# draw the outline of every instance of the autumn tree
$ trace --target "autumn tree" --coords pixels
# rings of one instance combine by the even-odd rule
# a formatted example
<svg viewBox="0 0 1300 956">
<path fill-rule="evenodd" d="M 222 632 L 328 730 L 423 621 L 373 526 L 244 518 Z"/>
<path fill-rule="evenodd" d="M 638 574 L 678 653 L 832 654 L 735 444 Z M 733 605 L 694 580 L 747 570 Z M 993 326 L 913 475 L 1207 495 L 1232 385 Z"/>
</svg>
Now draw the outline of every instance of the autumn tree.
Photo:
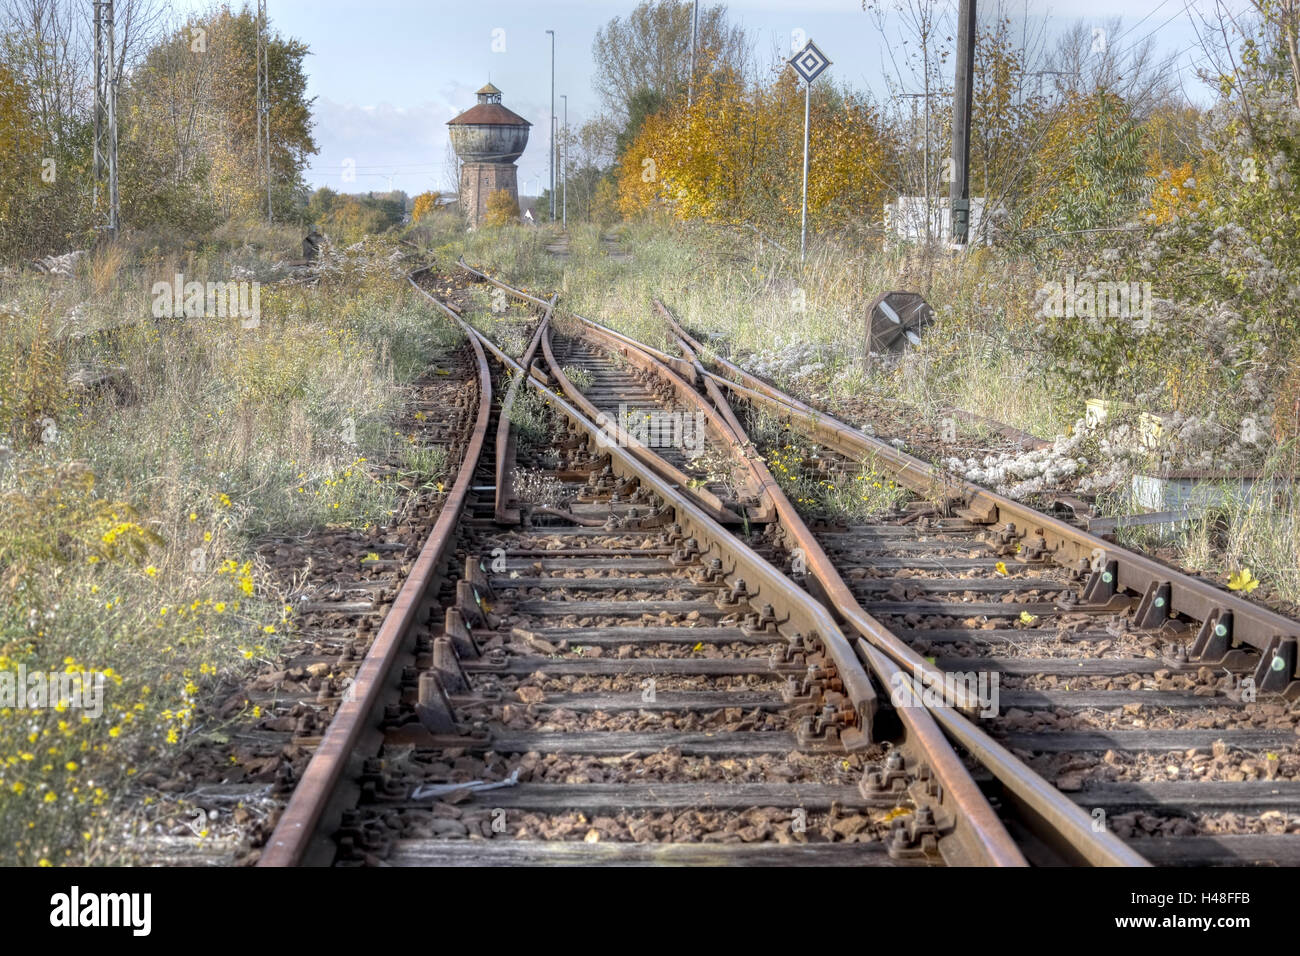
<svg viewBox="0 0 1300 956">
<path fill-rule="evenodd" d="M 500 189 L 493 192 L 488 198 L 486 208 L 485 225 L 492 227 L 499 227 L 516 222 L 520 214 L 517 202 L 508 190 Z"/>
<path fill-rule="evenodd" d="M 623 124 L 632 116 L 638 96 L 660 102 L 687 89 L 690 68 L 692 4 L 669 0 L 643 0 L 627 17 L 616 17 L 598 30 L 593 45 L 595 88 L 607 113 Z M 725 5 L 704 6 L 699 12 L 697 39 L 697 62 L 706 50 L 715 63 L 743 74 L 747 62 L 748 40 L 742 28 L 729 22 Z"/>
<path fill-rule="evenodd" d="M 256 100 L 256 18 L 246 7 L 238 15 L 225 6 L 192 17 L 151 47 L 123 88 L 120 101 L 124 219 L 138 225 L 165 220 L 200 228 L 217 220 L 240 215 L 264 215 L 266 190 L 264 162 L 258 163 Z M 307 47 L 272 32 L 269 38 L 271 159 L 274 203 L 278 217 L 290 214 L 301 187 L 307 157 L 317 151 L 313 136 L 303 63 Z"/>
<path fill-rule="evenodd" d="M 625 151 L 619 165 L 619 205 L 625 216 L 665 212 L 677 218 L 759 224 L 775 231 L 796 229 L 801 206 L 802 139 L 802 90 L 792 76 L 784 73 L 768 86 L 748 86 L 734 71 L 718 69 L 701 76 L 692 105 L 681 98 L 646 120 L 638 137 Z M 813 94 L 810 149 L 809 214 L 813 228 L 844 228 L 878 218 L 895 152 L 876 111 L 859 98 L 825 84 Z"/>
<path fill-rule="evenodd" d="M 417 223 L 436 208 L 440 193 L 429 191 L 417 195 L 414 199 L 411 216 L 412 223 Z"/>
</svg>

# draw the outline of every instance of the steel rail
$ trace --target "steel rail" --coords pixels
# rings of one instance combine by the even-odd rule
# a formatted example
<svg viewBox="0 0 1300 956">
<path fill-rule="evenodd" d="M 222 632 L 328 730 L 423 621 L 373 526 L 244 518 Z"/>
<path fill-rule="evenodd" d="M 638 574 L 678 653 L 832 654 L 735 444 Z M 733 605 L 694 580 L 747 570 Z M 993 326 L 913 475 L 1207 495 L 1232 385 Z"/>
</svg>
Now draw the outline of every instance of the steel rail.
<svg viewBox="0 0 1300 956">
<path fill-rule="evenodd" d="M 878 702 L 875 691 L 848 640 L 827 610 L 718 522 L 703 505 L 636 456 L 633 449 L 609 442 L 601 427 L 578 406 L 532 377 L 527 383 L 580 430 L 629 477 L 636 477 L 675 509 L 678 524 L 691 531 L 683 536 L 695 539 L 703 556 L 713 552 L 721 559 L 731 558 L 734 564 L 724 577 L 745 580 L 749 603 L 755 607 L 771 602 L 764 597 L 771 592 L 791 611 L 786 623 L 803 633 L 817 635 L 836 664 L 845 693 L 853 705 L 856 727 L 849 750 L 870 742 L 870 723 Z M 479 336 L 484 348 L 509 369 L 522 376 L 522 366 L 469 326 L 472 335 Z"/>
<path fill-rule="evenodd" d="M 667 379 L 682 400 L 689 402 L 706 416 L 706 421 L 720 443 L 733 446 L 737 441 L 727 422 L 719 420 L 715 410 L 702 400 L 694 388 L 696 372 L 693 366 L 575 313 L 563 310 L 603 341 L 598 342 L 602 347 L 616 351 L 645 370 L 651 368 L 643 359 L 648 357 L 671 367 L 656 370 Z M 554 355 L 549 333 L 542 340 L 543 353 L 556 381 L 587 416 L 614 432 L 614 439 L 633 450 L 647 464 L 703 501 L 714 517 L 725 522 L 739 523 L 743 518 L 729 510 L 722 500 L 706 488 L 690 486 L 691 478 L 631 435 L 620 421 L 613 421 L 572 384 Z M 526 302 L 540 304 L 542 300 L 466 264 L 463 257 L 457 263 L 468 274 Z M 756 476 L 750 472 L 751 494 L 761 494 Z M 754 520 L 767 520 L 761 510 Z M 770 502 L 760 502 L 760 508 L 765 508 Z"/>
<path fill-rule="evenodd" d="M 895 708 L 912 741 L 941 784 L 940 800 L 952 799 L 963 833 L 977 860 L 984 865 L 1027 866 L 1024 856 L 921 700 L 915 699 Z M 804 551 L 805 559 L 836 607 L 857 606 L 853 595 L 818 542 L 760 457 L 752 462 L 775 508 L 783 528 Z M 913 697 L 910 677 L 888 656 L 874 651 L 861 655 L 884 688 L 904 688 Z M 753 448 L 747 434 L 715 382 L 701 374 L 706 390 L 747 448 Z M 704 370 L 695 351 L 683 340 L 678 340 L 683 352 L 702 374 Z M 845 615 L 854 626 L 861 629 L 861 622 L 852 615 Z"/>
<path fill-rule="evenodd" d="M 577 389 L 573 386 L 554 355 L 549 334 L 542 339 L 543 354 L 558 385 L 591 420 L 607 429 L 600 439 L 605 445 L 616 444 L 629 449 L 641 462 L 680 489 L 688 489 L 715 519 L 726 522 L 738 522 L 741 518 L 732 512 L 716 494 L 704 487 L 690 488 L 691 477 L 677 468 L 629 433 L 622 422 L 610 419 Z"/>
<path fill-rule="evenodd" d="M 918 746 L 928 747 L 934 754 L 951 753 L 950 747 L 936 738 L 935 721 L 999 779 L 1009 793 L 1046 827 L 1062 853 L 1080 863 L 1109 866 L 1146 866 L 1150 863 L 1111 832 L 1094 832 L 1091 816 L 952 707 L 923 705 L 919 708 L 906 705 L 897 709 L 901 717 L 917 735 Z M 775 492 L 772 497 L 785 528 L 803 527 L 807 536 L 801 542 L 816 578 L 826 591 L 825 600 L 864 636 L 853 644 L 857 653 L 890 688 L 898 688 L 914 696 L 905 666 L 915 675 L 923 675 L 928 686 L 953 691 L 953 685 L 943 680 L 943 674 L 860 607 L 830 561 L 768 472 L 766 476 Z M 932 493 L 935 487 L 951 487 L 952 481 L 935 481 L 927 464 L 883 445 L 889 460 L 902 459 L 904 468 L 913 462 L 911 475 L 916 487 Z M 696 355 L 687 352 L 692 371 L 702 380 L 738 388 L 733 382 L 705 370 Z M 679 336 L 695 353 L 704 347 L 684 332 L 661 303 L 656 304 Z M 972 829 L 997 845 L 996 831 L 987 829 L 987 815 L 973 816 Z M 963 785 L 960 776 L 952 776 L 963 802 L 978 811 L 977 797 Z M 466 266 L 468 270 L 508 292 L 531 300 L 527 294 Z M 612 336 L 650 355 L 657 351 L 617 332 Z M 551 354 L 546 357 L 562 386 L 568 385 Z M 952 702 L 970 709 L 976 704 L 957 694 Z M 776 399 L 750 389 L 740 390 L 776 403 Z M 853 455 L 864 453 L 855 446 L 842 444 Z M 997 851 L 1007 860 L 1007 846 L 999 845 Z M 794 406 L 778 403 L 791 412 L 803 411 Z M 825 423 L 830 417 L 807 410 Z M 574 316 L 591 327 L 600 324 Z M 996 829 L 1004 829 L 994 815 Z M 931 715 L 933 723 L 918 715 Z"/>
<path fill-rule="evenodd" d="M 455 313 L 442 306 L 442 310 L 465 331 L 475 354 L 479 399 L 475 423 L 455 479 L 434 526 L 419 553 L 358 670 L 352 686 L 333 717 L 258 860 L 258 866 L 295 866 L 303 862 L 349 761 L 368 732 L 377 731 L 377 723 L 390 690 L 389 675 L 415 624 L 427 614 L 436 598 L 436 589 L 472 486 L 473 476 L 486 441 L 492 410 L 492 386 L 487 360 L 479 340 Z M 414 278 L 422 269 L 407 278 L 419 290 Z"/>
<path fill-rule="evenodd" d="M 953 816 L 967 822 L 972 832 L 965 834 L 977 858 L 1003 865 L 1024 865 L 1024 858 L 939 729 L 939 723 L 973 753 L 984 755 L 982 761 L 1033 814 L 1046 821 L 1062 852 L 1078 861 L 1095 865 L 1146 866 L 1148 862 L 1111 833 L 1094 833 L 1091 818 L 1058 790 L 955 711 L 945 707 L 928 708 L 920 701 L 897 708 L 897 712 L 931 763 L 932 769 L 951 795 L 959 811 Z M 760 458 L 755 465 L 784 527 L 795 537 L 824 589 L 837 600 L 829 602 L 855 629 L 885 646 L 892 653 L 883 653 L 866 640 L 855 641 L 856 651 L 886 687 L 903 689 L 912 697 L 912 682 L 904 666 L 914 675 L 925 673 L 929 686 L 952 689 L 952 683 L 943 681 L 943 674 L 862 609 L 811 532 L 786 497 Z M 749 438 L 719 391 L 714 400 L 722 399 L 718 407 L 744 447 Z M 718 388 L 693 349 L 682 349 L 696 377 Z M 576 394 L 544 342 L 544 352 L 561 387 L 570 394 Z M 611 336 L 652 356 L 657 351 L 617 332 Z M 528 299 L 527 294 L 485 274 L 475 273 L 505 291 Z M 665 318 L 675 325 L 670 313 L 656 301 Z M 977 703 L 959 698 L 958 703 L 972 709 Z M 575 315 L 588 326 L 604 327 Z"/>
<path fill-rule="evenodd" d="M 1238 645 L 1245 643 L 1261 652 L 1254 676 L 1258 690 L 1281 690 L 1289 700 L 1300 698 L 1300 623 L 1227 591 L 1089 533 L 1062 520 L 947 473 L 782 392 L 725 359 L 713 355 L 713 361 L 746 384 L 742 385 L 712 372 L 705 373 L 716 382 L 798 424 L 810 436 L 849 457 L 884 462 L 900 483 L 924 494 L 926 488 L 948 490 L 965 499 L 967 510 L 976 514 L 981 524 L 1013 523 L 1019 535 L 1043 539 L 1039 550 L 1058 564 L 1093 570 L 1088 590 L 1103 601 L 1129 592 L 1140 597 L 1138 616 L 1153 626 L 1165 624 L 1179 631 L 1184 627 L 1176 615 L 1202 622 L 1192 650 L 1206 663 L 1246 665 Z M 672 319 L 674 329 L 697 348 L 704 348 Z"/>
<path fill-rule="evenodd" d="M 765 500 L 766 494 L 759 477 L 743 452 L 744 442 L 739 438 L 731 420 L 702 397 L 692 384 L 658 359 L 648 349 L 609 334 L 598 326 L 587 327 L 580 324 L 580 333 L 584 338 L 605 349 L 616 353 L 644 371 L 658 376 L 670 386 L 678 399 L 703 415 L 708 429 L 717 443 L 732 450 L 745 468 L 746 476 L 744 491 L 747 496 L 759 499 L 759 512 L 751 520 L 767 521 L 771 511 L 771 500 Z M 581 390 L 565 389 L 571 395 L 581 394 Z M 562 372 L 552 364 L 552 373 L 558 375 Z M 602 424 L 601 417 L 596 417 L 597 424 Z"/>
<path fill-rule="evenodd" d="M 516 524 L 519 520 L 519 510 L 510 506 L 513 499 L 516 436 L 510 416 L 520 386 L 521 376 L 512 379 L 502 400 L 497 426 L 494 507 L 494 518 L 500 524 Z M 522 368 L 530 370 L 539 345 L 548 328 L 558 295 L 552 295 L 551 299 L 545 306 L 545 311 L 528 345 L 521 363 Z"/>
<path fill-rule="evenodd" d="M 561 309 L 562 313 L 593 329 L 598 330 L 628 346 L 647 353 L 673 368 L 680 375 L 694 386 L 696 373 L 692 365 L 679 357 L 670 355 L 662 351 L 609 328 L 605 325 L 566 309 Z M 507 293 L 529 302 L 540 303 L 542 300 L 470 266 L 461 257 L 457 264 L 467 273 L 498 288 Z"/>
</svg>

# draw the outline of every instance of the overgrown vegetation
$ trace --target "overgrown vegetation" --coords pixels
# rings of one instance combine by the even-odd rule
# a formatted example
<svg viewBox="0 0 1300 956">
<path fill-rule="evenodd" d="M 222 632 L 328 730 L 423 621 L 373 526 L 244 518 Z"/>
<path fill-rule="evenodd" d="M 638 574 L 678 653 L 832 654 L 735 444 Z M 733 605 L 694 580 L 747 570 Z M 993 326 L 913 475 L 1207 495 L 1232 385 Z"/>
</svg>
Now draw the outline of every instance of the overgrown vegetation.
<svg viewBox="0 0 1300 956">
<path fill-rule="evenodd" d="M 446 477 L 446 452 L 420 449 L 398 423 L 409 383 L 459 340 L 449 324 L 432 320 L 394 264 L 395 248 L 372 242 L 348 252 L 333 251 L 321 262 L 316 285 L 282 284 L 262 289 L 260 322 L 246 329 L 239 319 L 155 319 L 149 311 L 149 269 L 127 269 L 97 291 L 99 260 L 86 259 L 75 275 L 52 287 L 44 277 L 0 282 L 0 301 L 8 302 L 0 344 L 7 376 L 21 388 L 4 391 L 0 483 L 0 672 L 103 674 L 102 716 L 73 707 L 0 706 L 0 861 L 13 864 L 94 860 L 121 836 L 116 818 L 127 784 L 151 765 L 221 729 L 221 723 L 196 723 L 199 703 L 256 661 L 271 660 L 294 615 L 250 549 L 257 536 L 331 525 L 362 527 L 392 519 L 399 480 L 437 482 Z M 253 271 L 274 272 L 274 261 L 292 253 L 297 231 L 281 231 L 278 244 L 262 249 L 202 250 L 214 269 L 229 270 L 237 260 Z M 371 469 L 380 459 L 400 462 L 397 475 Z"/>
</svg>

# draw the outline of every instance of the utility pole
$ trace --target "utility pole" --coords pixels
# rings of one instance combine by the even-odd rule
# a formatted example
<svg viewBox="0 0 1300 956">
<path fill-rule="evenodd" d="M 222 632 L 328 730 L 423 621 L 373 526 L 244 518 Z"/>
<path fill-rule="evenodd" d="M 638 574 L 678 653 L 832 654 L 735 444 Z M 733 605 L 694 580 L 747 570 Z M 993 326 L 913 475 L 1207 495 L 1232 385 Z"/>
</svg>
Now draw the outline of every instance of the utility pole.
<svg viewBox="0 0 1300 956">
<path fill-rule="evenodd" d="M 94 57 L 95 79 L 94 112 L 94 178 L 93 201 L 98 206 L 100 178 L 107 179 L 107 230 L 110 236 L 116 237 L 120 224 L 120 211 L 118 187 L 118 159 L 117 155 L 118 133 L 116 112 L 118 85 L 115 45 L 113 0 L 94 0 Z"/>
<path fill-rule="evenodd" d="M 968 243 L 970 220 L 969 173 L 976 20 L 976 0 L 960 0 L 958 19 L 958 34 L 955 70 L 954 105 L 952 131 L 952 175 L 950 187 L 951 213 L 951 239 L 954 244 L 964 246 Z"/>
<path fill-rule="evenodd" d="M 568 148 L 567 113 L 567 95 L 562 93 L 564 122 L 563 129 L 561 167 L 562 197 L 562 213 L 563 227 L 567 230 L 567 170 Z"/>
<path fill-rule="evenodd" d="M 690 64 L 688 82 L 688 110 L 693 104 L 693 87 L 696 64 L 696 55 L 698 20 L 698 0 L 694 0 L 693 6 L 691 39 Z"/>
<path fill-rule="evenodd" d="M 258 0 L 257 21 L 257 111 L 258 122 L 257 135 L 259 161 L 264 161 L 268 223 L 273 220 L 272 199 L 272 175 L 271 152 L 270 114 L 269 50 L 266 33 L 267 27 L 267 17 L 266 0 Z"/>
<path fill-rule="evenodd" d="M 555 113 L 554 104 L 555 94 L 554 90 L 555 82 L 555 30 L 549 29 L 544 31 L 551 36 L 551 99 L 549 131 L 551 139 L 549 152 L 550 176 L 549 199 L 550 219 L 554 220 L 556 211 L 555 190 L 556 183 L 555 174 L 555 150 L 556 146 L 555 133 Z"/>
</svg>

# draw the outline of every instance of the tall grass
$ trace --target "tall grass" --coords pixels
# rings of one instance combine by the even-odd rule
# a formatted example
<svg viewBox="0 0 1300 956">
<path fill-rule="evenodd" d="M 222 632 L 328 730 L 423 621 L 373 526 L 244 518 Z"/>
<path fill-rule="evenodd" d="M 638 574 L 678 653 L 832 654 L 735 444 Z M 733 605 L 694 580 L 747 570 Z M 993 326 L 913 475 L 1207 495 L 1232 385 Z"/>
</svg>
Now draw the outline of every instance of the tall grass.
<svg viewBox="0 0 1300 956">
<path fill-rule="evenodd" d="M 101 249 L 70 279 L 27 278 L 0 282 L 6 386 L 1 424 L 8 449 L 0 464 L 0 671 L 102 673 L 106 680 L 103 714 L 94 720 L 74 709 L 0 707 L 0 864 L 94 860 L 121 837 L 115 814 L 129 785 L 144 770 L 223 728 L 202 705 L 257 660 L 272 660 L 293 615 L 252 548 L 259 536 L 329 525 L 360 527 L 388 520 L 397 506 L 398 480 L 445 478 L 446 454 L 421 449 L 397 426 L 412 383 L 432 361 L 459 343 L 449 324 L 429 314 L 414 291 L 387 267 L 391 245 L 340 271 L 342 279 L 262 289 L 260 325 L 244 329 L 238 319 L 156 319 L 149 310 L 148 281 L 170 269 L 202 280 L 221 267 L 274 275 L 281 250 L 239 248 Z M 104 369 L 108 377 L 89 387 L 72 387 L 65 378 L 72 367 Z M 397 475 L 370 470 L 382 457 L 400 462 Z"/>
</svg>

